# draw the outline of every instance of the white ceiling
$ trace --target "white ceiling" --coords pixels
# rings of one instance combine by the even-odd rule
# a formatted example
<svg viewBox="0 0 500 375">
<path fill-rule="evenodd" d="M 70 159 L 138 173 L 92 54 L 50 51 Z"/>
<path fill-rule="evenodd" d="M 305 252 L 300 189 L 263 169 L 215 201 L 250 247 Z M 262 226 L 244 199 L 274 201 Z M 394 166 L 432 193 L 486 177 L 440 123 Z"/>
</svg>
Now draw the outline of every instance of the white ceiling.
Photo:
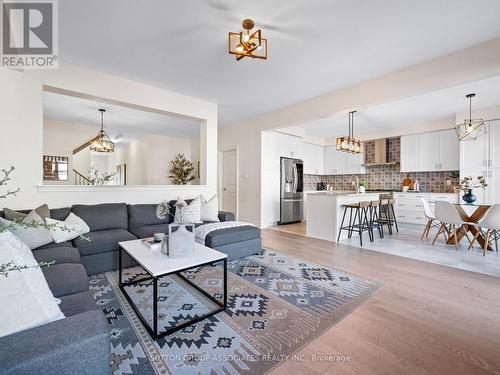
<svg viewBox="0 0 500 375">
<path fill-rule="evenodd" d="M 454 125 L 456 113 L 466 112 L 469 108 L 469 101 L 464 96 L 469 93 L 477 93 L 472 102 L 472 114 L 474 118 L 474 109 L 477 109 L 500 105 L 500 77 L 496 77 L 446 89 L 385 104 L 368 108 L 359 109 L 355 114 L 354 126 L 355 136 L 364 139 L 369 139 L 374 134 L 392 134 L 394 129 L 405 131 L 407 128 L 410 132 L 418 125 L 439 121 L 445 119 L 449 121 L 450 128 Z M 336 137 L 346 135 L 348 130 L 348 114 L 346 113 L 308 123 L 298 125 L 303 127 L 308 135 L 319 137 Z"/>
<path fill-rule="evenodd" d="M 219 104 L 219 120 L 221 126 L 231 125 L 248 118 L 409 66 L 500 36 L 500 0 L 376 0 L 255 0 L 251 1 L 217 0 L 179 0 L 165 1 L 103 0 L 59 1 L 60 52 L 61 60 L 140 81 L 181 93 L 205 99 Z M 227 32 L 240 30 L 242 18 L 252 17 L 269 40 L 269 60 L 236 60 L 227 53 Z"/>
<path fill-rule="evenodd" d="M 141 137 L 146 134 L 157 134 L 175 137 L 191 138 L 198 137 L 200 133 L 200 122 L 143 111 L 106 103 L 100 103 L 90 100 L 48 92 L 44 92 L 43 101 L 44 119 L 68 122 L 68 127 L 72 123 L 93 125 L 100 126 L 100 117 L 99 108 L 105 108 L 104 121 L 104 127 L 110 138 L 114 139 L 121 134 L 120 142 L 126 143 Z"/>
</svg>

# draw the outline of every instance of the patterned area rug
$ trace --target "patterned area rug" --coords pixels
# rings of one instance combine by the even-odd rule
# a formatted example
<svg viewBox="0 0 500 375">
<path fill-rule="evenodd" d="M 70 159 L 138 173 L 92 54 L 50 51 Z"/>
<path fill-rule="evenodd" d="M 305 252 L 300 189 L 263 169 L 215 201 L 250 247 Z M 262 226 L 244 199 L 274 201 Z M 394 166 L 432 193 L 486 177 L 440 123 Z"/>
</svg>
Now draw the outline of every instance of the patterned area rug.
<svg viewBox="0 0 500 375">
<path fill-rule="evenodd" d="M 98 305 L 107 317 L 111 333 L 111 373 L 117 374 L 261 374 L 268 371 L 350 313 L 358 306 L 382 287 L 381 283 L 284 255 L 272 250 L 263 250 L 262 254 L 228 262 L 228 307 L 225 311 L 182 329 L 166 337 L 153 341 L 118 287 L 118 272 L 110 272 L 93 276 L 90 280 L 90 289 Z M 213 308 L 214 303 L 191 287 L 178 276 L 159 279 L 158 304 L 159 311 L 158 326 L 160 331 Z M 218 298 L 222 298 L 222 266 L 209 266 L 193 269 L 183 275 Z M 143 281 L 126 289 L 148 322 L 152 322 L 152 290 L 151 281 Z M 125 278 L 139 280 L 145 274 L 138 266 L 126 270 Z"/>
</svg>

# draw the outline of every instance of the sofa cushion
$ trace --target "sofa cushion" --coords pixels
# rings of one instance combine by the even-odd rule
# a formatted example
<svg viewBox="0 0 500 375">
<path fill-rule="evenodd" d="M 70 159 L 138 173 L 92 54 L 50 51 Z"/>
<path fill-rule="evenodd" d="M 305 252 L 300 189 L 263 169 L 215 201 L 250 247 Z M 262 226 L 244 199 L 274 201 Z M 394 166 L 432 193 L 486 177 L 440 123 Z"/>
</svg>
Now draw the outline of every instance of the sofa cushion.
<svg viewBox="0 0 500 375">
<path fill-rule="evenodd" d="M 84 205 L 74 205 L 71 207 L 71 211 L 86 222 L 91 231 L 100 231 L 110 229 L 128 229 L 128 220 L 127 205 L 124 203 L 112 203 L 110 204 Z"/>
<path fill-rule="evenodd" d="M 134 205 L 128 205 L 128 227 L 132 228 L 149 225 L 167 224 L 172 221 L 170 214 L 163 220 L 157 218 L 156 213 L 157 204 L 138 204 Z"/>
<path fill-rule="evenodd" d="M 157 224 L 155 225 L 145 225 L 137 227 L 131 228 L 128 230 L 138 238 L 145 238 L 152 237 L 154 233 L 168 233 L 168 230 L 169 224 Z"/>
<path fill-rule="evenodd" d="M 4 211 L 5 219 L 11 221 L 18 220 L 22 221 L 27 215 L 27 213 L 22 212 L 13 210 L 6 207 L 5 206 Z M 50 212 L 49 208 L 47 204 L 38 207 L 33 210 L 43 219 L 50 217 Z"/>
<path fill-rule="evenodd" d="M 35 249 L 34 250 L 34 251 L 52 248 L 61 247 L 74 247 L 72 242 L 63 242 L 59 243 L 51 242 L 51 243 L 44 245 Z"/>
<path fill-rule="evenodd" d="M 78 314 L 84 312 L 88 311 L 97 310 L 97 306 L 95 301 L 88 290 L 81 292 L 65 296 L 60 297 L 61 302 L 59 306 L 66 317 Z"/>
<path fill-rule="evenodd" d="M 50 217 L 53 219 L 63 221 L 66 219 L 71 212 L 71 209 L 68 207 L 64 207 L 66 208 L 62 208 L 52 209 L 50 211 Z"/>
<path fill-rule="evenodd" d="M 62 264 L 57 264 L 47 267 L 43 267 L 42 271 L 48 284 L 50 289 L 55 297 L 59 297 L 84 291 L 88 290 L 88 281 L 87 274 L 82 264 L 70 263 L 64 263 Z"/>
<path fill-rule="evenodd" d="M 213 231 L 207 234 L 205 238 L 205 245 L 212 248 L 219 246 L 230 244 L 253 239 L 260 238 L 260 229 L 254 226 L 246 225 L 248 226 L 243 226 L 227 228 L 222 229 Z"/>
<path fill-rule="evenodd" d="M 85 236 L 91 241 L 79 238 L 73 240 L 73 244 L 78 248 L 81 256 L 91 255 L 113 251 L 117 251 L 119 247 L 118 242 L 136 239 L 138 238 L 127 230 L 123 229 L 108 229 L 110 230 L 95 231 L 88 233 Z"/>
<path fill-rule="evenodd" d="M 37 262 L 50 262 L 55 261 L 56 264 L 65 263 L 81 263 L 80 255 L 78 250 L 72 246 L 70 247 L 54 247 L 45 249 L 33 250 L 33 256 Z"/>
</svg>

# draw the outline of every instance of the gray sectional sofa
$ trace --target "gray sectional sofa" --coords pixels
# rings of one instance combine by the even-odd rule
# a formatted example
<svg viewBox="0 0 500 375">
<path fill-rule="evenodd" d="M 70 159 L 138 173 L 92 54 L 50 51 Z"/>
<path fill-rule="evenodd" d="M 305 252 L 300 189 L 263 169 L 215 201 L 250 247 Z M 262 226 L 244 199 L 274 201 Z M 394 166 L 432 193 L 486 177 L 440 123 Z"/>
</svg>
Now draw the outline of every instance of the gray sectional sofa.
<svg viewBox="0 0 500 375">
<path fill-rule="evenodd" d="M 37 261 L 55 261 L 54 265 L 41 269 L 54 296 L 61 300 L 60 308 L 67 318 L 0 338 L 0 374 L 50 374 L 54 373 L 63 374 L 109 374 L 109 336 L 107 320 L 104 315 L 97 307 L 88 287 L 88 275 L 118 269 L 118 242 L 151 236 L 157 232 L 167 232 L 169 224 L 173 222 L 172 215 L 160 221 L 156 216 L 156 204 L 144 204 L 128 205 L 124 203 L 91 205 L 75 205 L 70 208 L 51 209 L 50 216 L 57 220 L 63 220 L 72 212 L 84 220 L 92 230 L 86 235 L 91 241 L 80 239 L 58 244 L 52 243 L 33 250 L 33 255 Z M 261 248 L 260 229 L 252 226 L 241 226 L 212 232 L 207 235 L 205 245 L 226 253 L 230 260 L 257 253 Z M 234 214 L 219 211 L 219 221 L 234 221 Z M 175 201 L 170 201 L 171 212 L 175 212 Z"/>
</svg>

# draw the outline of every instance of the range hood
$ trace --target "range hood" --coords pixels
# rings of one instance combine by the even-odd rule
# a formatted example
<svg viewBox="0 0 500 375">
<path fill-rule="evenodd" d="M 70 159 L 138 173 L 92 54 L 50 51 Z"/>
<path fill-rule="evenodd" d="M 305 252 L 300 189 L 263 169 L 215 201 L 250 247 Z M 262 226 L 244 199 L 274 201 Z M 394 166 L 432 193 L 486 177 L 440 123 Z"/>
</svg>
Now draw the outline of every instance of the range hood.
<svg viewBox="0 0 500 375">
<path fill-rule="evenodd" d="M 388 144 L 388 139 L 384 138 L 385 139 L 380 139 L 374 140 L 374 158 L 374 162 L 363 164 L 366 166 L 373 166 L 390 165 L 394 165 L 399 164 L 399 161 L 389 161 Z"/>
</svg>

